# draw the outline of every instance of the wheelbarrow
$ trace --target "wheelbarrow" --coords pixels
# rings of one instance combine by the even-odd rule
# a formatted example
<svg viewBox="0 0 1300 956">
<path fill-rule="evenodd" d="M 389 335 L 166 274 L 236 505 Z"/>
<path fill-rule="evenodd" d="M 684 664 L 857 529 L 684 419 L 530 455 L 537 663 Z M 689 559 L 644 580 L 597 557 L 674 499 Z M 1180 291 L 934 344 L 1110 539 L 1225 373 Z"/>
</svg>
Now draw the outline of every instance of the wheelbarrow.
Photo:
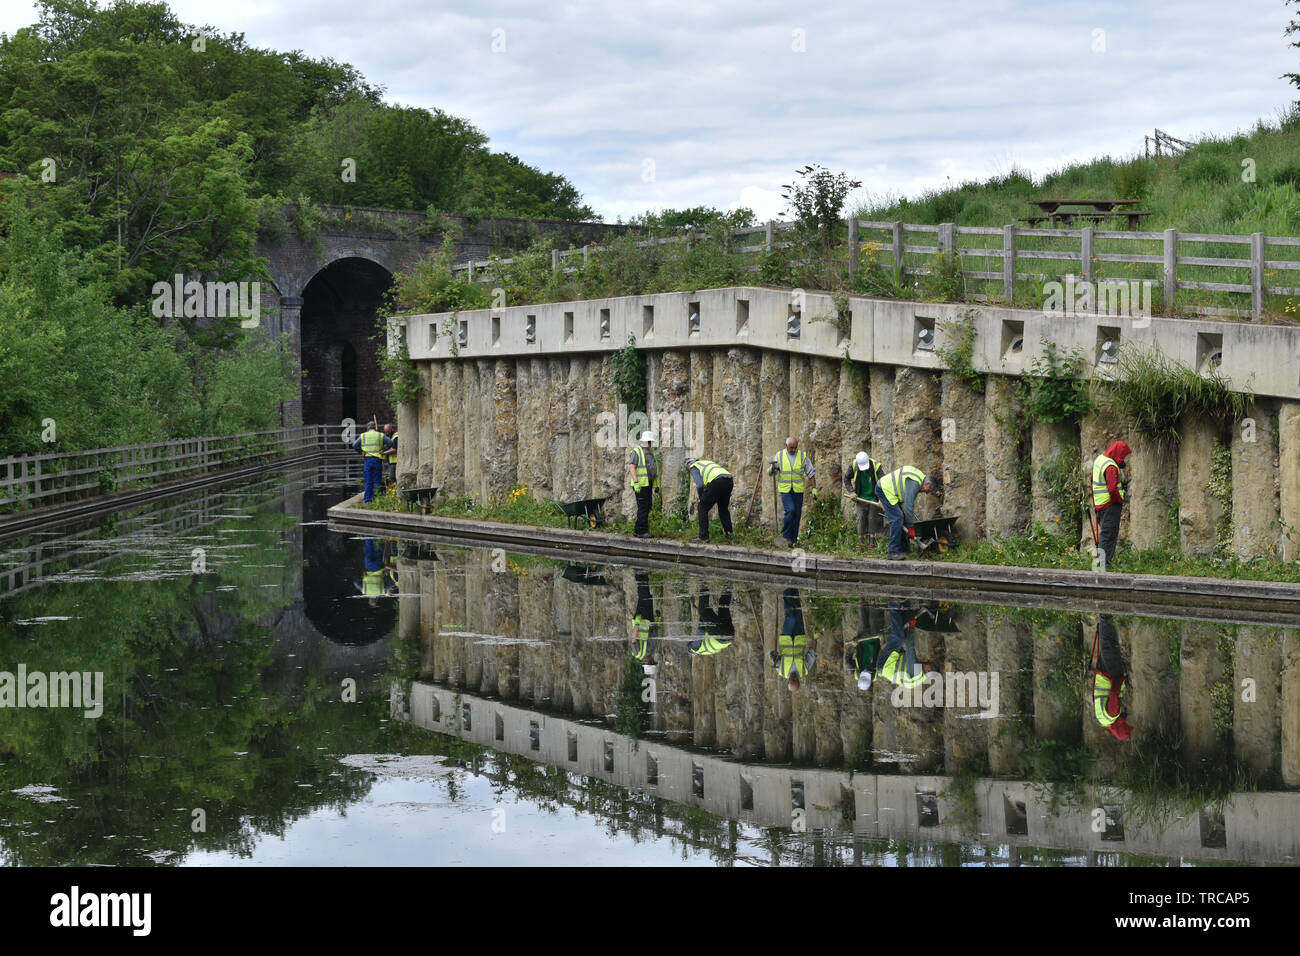
<svg viewBox="0 0 1300 956">
<path fill-rule="evenodd" d="M 602 573 L 604 567 L 597 565 L 583 565 L 572 563 L 567 563 L 562 572 L 563 578 L 578 584 L 589 586 L 608 586 L 609 581 Z"/>
<path fill-rule="evenodd" d="M 580 523 L 588 528 L 595 528 L 605 524 L 604 503 L 609 499 L 605 497 L 588 499 L 571 502 L 561 502 L 550 499 L 567 518 L 569 527 L 576 530 Z"/>
<path fill-rule="evenodd" d="M 405 506 L 408 512 L 418 507 L 422 513 L 427 513 L 436 497 L 440 486 L 431 486 L 429 487 L 414 487 L 397 490 L 399 499 Z"/>
<path fill-rule="evenodd" d="M 915 533 L 915 543 L 923 553 L 932 548 L 940 553 L 946 552 L 956 539 L 955 527 L 958 517 L 941 517 L 923 521 L 917 521 L 913 526 Z"/>
</svg>

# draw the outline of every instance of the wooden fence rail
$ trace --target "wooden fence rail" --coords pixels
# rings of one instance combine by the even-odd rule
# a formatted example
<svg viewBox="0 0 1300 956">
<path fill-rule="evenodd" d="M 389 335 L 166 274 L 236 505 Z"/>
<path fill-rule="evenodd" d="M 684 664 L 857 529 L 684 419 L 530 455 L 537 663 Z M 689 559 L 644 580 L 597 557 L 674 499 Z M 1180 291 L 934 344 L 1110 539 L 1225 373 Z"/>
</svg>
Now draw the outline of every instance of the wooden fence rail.
<svg viewBox="0 0 1300 956">
<path fill-rule="evenodd" d="M 279 458 L 342 447 L 342 432 L 338 425 L 306 425 L 224 436 L 207 436 L 69 452 L 53 452 L 0 458 L 0 513 L 116 492 Z"/>
<path fill-rule="evenodd" d="M 850 277 L 862 268 L 862 256 L 869 243 L 879 252 L 888 252 L 896 280 L 933 274 L 946 256 L 957 256 L 963 280 L 989 283 L 993 297 L 1013 303 L 1017 281 L 1048 282 L 1071 275 L 1087 281 L 1127 281 L 1127 277 L 1099 276 L 1099 264 L 1146 267 L 1153 275 L 1141 278 L 1159 290 L 1163 314 L 1229 315 L 1261 319 L 1267 296 L 1300 296 L 1300 285 L 1270 285 L 1269 274 L 1300 271 L 1300 258 L 1287 257 L 1300 243 L 1298 237 L 1180 233 L 1175 229 L 1153 232 L 1082 229 L 1026 228 L 1011 224 L 1001 227 L 965 227 L 950 223 L 927 225 L 849 219 L 845 254 Z M 741 228 L 729 234 L 731 242 L 763 233 L 762 243 L 733 246 L 731 252 L 750 255 L 794 247 L 794 242 L 776 240 L 779 232 L 795 228 L 793 223 L 769 221 L 764 226 Z M 495 281 L 516 259 L 498 258 L 454 264 L 450 271 L 484 283 Z M 1179 290 L 1213 292 L 1249 298 L 1249 307 L 1217 307 L 1178 299 Z M 600 250 L 594 244 L 568 250 L 551 250 L 551 270 L 572 275 L 579 267 L 564 264 L 578 256 L 585 263 Z M 1210 281 L 1179 276 L 1179 267 L 1235 270 L 1237 281 Z M 644 248 L 709 239 L 709 233 L 698 231 L 635 243 Z M 1246 257 L 1209 256 L 1199 247 L 1207 245 L 1245 245 Z M 1021 263 L 1055 262 L 1074 267 L 1054 272 L 1020 271 Z M 907 242 L 907 235 L 933 237 L 933 242 Z M 1041 248 L 1054 240 L 1066 242 L 1069 248 Z M 972 245 L 999 237 L 1002 242 L 989 247 Z M 759 271 L 760 264 L 744 265 L 743 271 Z M 991 298 L 988 294 L 975 293 L 972 298 Z M 1104 243 L 1110 251 L 1098 250 L 1098 243 Z M 865 237 L 880 234 L 880 242 Z"/>
</svg>

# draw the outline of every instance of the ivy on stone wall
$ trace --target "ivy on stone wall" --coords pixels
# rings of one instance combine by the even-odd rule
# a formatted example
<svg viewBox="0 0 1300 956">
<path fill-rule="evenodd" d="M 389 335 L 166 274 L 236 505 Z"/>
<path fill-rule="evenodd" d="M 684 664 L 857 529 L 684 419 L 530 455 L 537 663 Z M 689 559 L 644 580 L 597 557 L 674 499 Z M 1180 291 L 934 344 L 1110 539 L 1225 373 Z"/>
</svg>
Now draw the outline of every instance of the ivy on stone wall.
<svg viewBox="0 0 1300 956">
<path fill-rule="evenodd" d="M 646 365 L 644 357 L 635 344 L 635 336 L 629 335 L 628 344 L 611 355 L 611 363 L 613 370 L 613 383 L 620 402 L 625 405 L 629 414 L 635 411 L 646 411 L 647 394 L 646 379 Z"/>
</svg>

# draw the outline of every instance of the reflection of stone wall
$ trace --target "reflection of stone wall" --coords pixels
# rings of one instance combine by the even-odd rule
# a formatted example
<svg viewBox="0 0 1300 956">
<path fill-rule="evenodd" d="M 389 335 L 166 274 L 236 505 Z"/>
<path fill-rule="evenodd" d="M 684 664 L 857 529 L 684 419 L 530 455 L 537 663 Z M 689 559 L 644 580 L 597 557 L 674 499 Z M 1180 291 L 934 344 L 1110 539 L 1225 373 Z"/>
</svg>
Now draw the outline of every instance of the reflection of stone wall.
<svg viewBox="0 0 1300 956">
<path fill-rule="evenodd" d="M 816 641 L 817 664 L 793 693 L 768 660 L 783 622 L 781 594 L 775 589 L 745 584 L 730 591 L 735 641 L 715 656 L 692 656 L 688 644 L 699 635 L 699 598 L 705 590 L 716 608 L 725 582 L 656 573 L 649 578 L 661 629 L 650 729 L 677 743 L 729 753 L 736 757 L 826 767 L 895 767 L 911 772 L 1017 774 L 1025 748 L 1045 739 L 1092 751 L 1107 775 L 1128 752 L 1094 721 L 1082 656 L 1092 647 L 1096 618 L 957 606 L 951 610 L 955 631 L 915 630 L 917 658 L 947 672 L 997 674 L 997 716 L 983 716 L 976 705 L 898 707 L 891 699 L 893 685 L 881 679 L 864 694 L 844 661 L 846 640 L 888 629 L 884 601 L 838 597 L 814 610 L 814 592 L 802 591 L 806 627 Z M 575 583 L 548 562 L 510 565 L 505 572 L 494 572 L 489 551 L 444 551 L 438 561 L 403 561 L 399 633 L 422 635 L 422 676 L 465 691 L 612 724 L 627 657 L 627 638 L 637 596 L 635 574 L 627 568 L 601 568 L 606 586 Z M 1296 786 L 1294 767 L 1300 766 L 1300 736 L 1288 722 L 1294 689 L 1293 635 L 1264 627 L 1240 628 L 1231 659 L 1215 625 L 1119 619 L 1116 624 L 1131 676 L 1127 702 L 1134 743 L 1181 740 L 1185 759 L 1193 762 L 1232 751 L 1268 785 L 1281 774 L 1286 786 Z M 1242 700 L 1241 678 L 1255 677 L 1253 700 Z"/>
<path fill-rule="evenodd" d="M 991 537 L 1024 531 L 1031 519 L 1053 529 L 1081 530 L 1088 548 L 1092 537 L 1077 515 L 1063 515 L 1037 470 L 1061 451 L 1079 458 L 1080 485 L 1086 481 L 1092 458 L 1120 435 L 1135 449 L 1128 472 L 1133 486 L 1122 524 L 1122 541 L 1149 548 L 1174 533 L 1168 509 L 1177 499 L 1182 547 L 1190 554 L 1212 550 L 1220 507 L 1209 486 L 1209 458 L 1216 431 L 1186 422 L 1181 449 L 1159 457 L 1122 424 L 1096 413 L 1077 426 L 1031 422 L 1032 439 L 1016 449 L 1014 424 L 1023 415 L 1004 379 L 992 375 L 982 396 L 944 372 L 912 367 L 871 366 L 747 347 L 647 351 L 648 405 L 652 420 L 689 420 L 692 431 L 659 449 L 665 503 L 677 495 L 685 456 L 692 454 L 720 461 L 734 474 L 733 513 L 743 516 L 751 504 L 766 526 L 774 523 L 774 491 L 763 467 L 793 433 L 819 469 L 819 494 L 838 495 L 841 470 L 858 450 L 867 450 L 890 469 L 907 464 L 948 475 L 942 498 L 919 498 L 918 516 L 957 515 L 962 537 Z M 411 436 L 399 454 L 399 478 L 410 483 L 441 485 L 449 492 L 500 502 L 516 483 L 528 487 L 537 498 L 611 497 L 610 509 L 629 518 L 635 508 L 624 470 L 629 447 L 603 447 L 601 425 L 620 408 L 608 355 L 589 353 L 494 359 L 452 359 L 419 362 L 424 391 L 418 410 L 401 412 L 403 432 Z M 1220 438 L 1231 439 L 1234 546 L 1238 553 L 1300 556 L 1300 402 L 1261 401 L 1254 409 L 1254 442 L 1245 441 L 1239 428 Z M 1016 480 L 1017 460 L 1031 455 L 1032 492 L 1025 497 Z M 696 412 L 703 416 L 699 435 L 694 430 Z"/>
</svg>

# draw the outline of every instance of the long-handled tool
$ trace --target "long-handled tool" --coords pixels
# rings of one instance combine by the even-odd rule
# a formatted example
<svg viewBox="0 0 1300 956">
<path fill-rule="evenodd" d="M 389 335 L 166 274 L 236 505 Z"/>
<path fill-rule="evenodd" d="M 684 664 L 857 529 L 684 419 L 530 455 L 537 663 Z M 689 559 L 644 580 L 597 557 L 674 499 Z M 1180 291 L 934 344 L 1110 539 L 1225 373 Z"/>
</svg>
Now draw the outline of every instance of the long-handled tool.
<svg viewBox="0 0 1300 956">
<path fill-rule="evenodd" d="M 883 506 L 879 502 L 868 499 L 866 499 L 849 492 L 845 492 L 844 497 L 850 498 L 856 501 L 871 505 L 877 507 L 883 512 L 884 510 Z"/>
<path fill-rule="evenodd" d="M 761 487 L 761 480 L 763 471 L 763 467 L 760 460 L 758 477 L 745 513 L 745 521 L 746 525 L 752 525 L 755 517 L 755 507 Z"/>
</svg>

